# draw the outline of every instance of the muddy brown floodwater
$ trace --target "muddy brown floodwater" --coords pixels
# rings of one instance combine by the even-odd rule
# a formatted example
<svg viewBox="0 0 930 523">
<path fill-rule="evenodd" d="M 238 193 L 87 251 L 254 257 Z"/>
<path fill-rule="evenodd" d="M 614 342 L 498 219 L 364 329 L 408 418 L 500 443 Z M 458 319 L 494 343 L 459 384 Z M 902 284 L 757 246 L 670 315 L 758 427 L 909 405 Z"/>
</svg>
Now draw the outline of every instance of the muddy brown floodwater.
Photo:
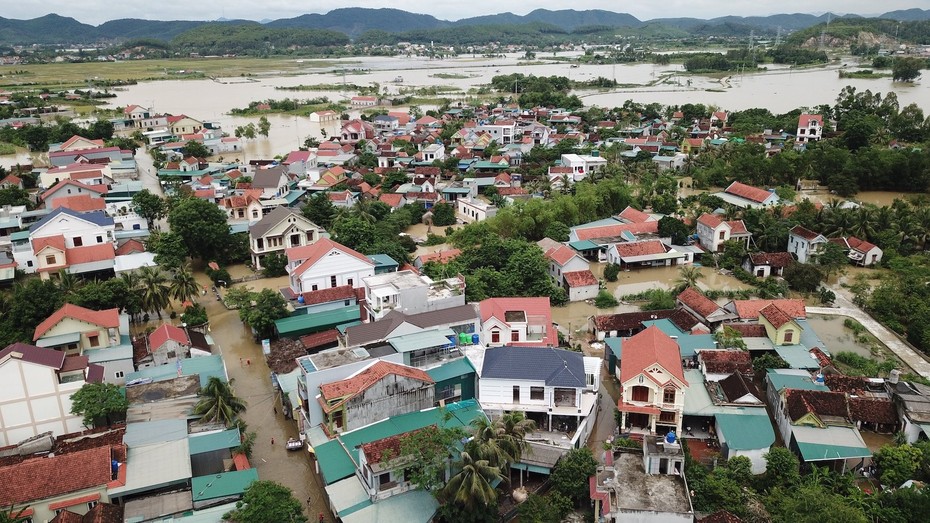
<svg viewBox="0 0 930 523">
<path fill-rule="evenodd" d="M 291 489 L 295 497 L 302 502 L 309 520 L 316 522 L 319 513 L 323 513 L 326 521 L 334 521 L 326 503 L 321 482 L 314 470 L 315 464 L 307 451 L 289 452 L 284 449 L 289 437 L 298 437 L 298 431 L 294 421 L 285 419 L 281 413 L 280 402 L 271 385 L 270 370 L 265 363 L 260 345 L 253 340 L 251 332 L 240 320 L 236 310 L 228 310 L 209 293 L 199 298 L 207 310 L 210 321 L 210 334 L 217 346 L 216 350 L 222 354 L 230 380 L 233 384 L 236 395 L 247 401 L 247 409 L 242 417 L 248 426 L 248 430 L 257 434 L 250 463 L 258 470 L 260 479 L 275 481 Z M 275 289 L 286 284 L 286 277 L 251 281 L 247 285 L 256 290 L 267 288 Z M 197 274 L 198 283 L 212 287 L 209 279 L 203 274 Z M 246 268 L 236 267 L 232 272 L 236 277 L 246 273 Z"/>
</svg>

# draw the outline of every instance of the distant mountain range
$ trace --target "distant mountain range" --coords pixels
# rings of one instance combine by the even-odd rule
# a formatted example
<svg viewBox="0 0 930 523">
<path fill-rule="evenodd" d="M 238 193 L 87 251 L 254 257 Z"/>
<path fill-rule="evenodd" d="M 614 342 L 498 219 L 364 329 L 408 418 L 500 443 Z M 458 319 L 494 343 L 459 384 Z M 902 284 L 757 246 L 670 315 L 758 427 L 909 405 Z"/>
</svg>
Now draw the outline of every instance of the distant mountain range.
<svg viewBox="0 0 930 523">
<path fill-rule="evenodd" d="M 709 19 L 687 18 L 666 18 L 643 21 L 629 14 L 600 10 L 555 10 L 538 9 L 525 15 L 517 15 L 510 12 L 451 21 L 441 20 L 427 14 L 417 14 L 395 9 L 341 8 L 322 14 L 307 14 L 292 18 L 262 21 L 268 28 L 304 28 L 333 30 L 355 37 L 369 31 L 401 32 L 459 27 L 474 25 L 515 25 L 533 23 L 544 23 L 569 31 L 582 27 L 596 26 L 637 28 L 652 25 L 659 25 L 690 31 L 700 30 L 704 32 L 715 26 L 740 26 L 771 34 L 779 29 L 786 32 L 802 29 L 840 17 L 829 13 L 818 16 L 798 13 L 748 17 L 728 16 Z M 254 24 L 259 22 L 240 20 L 200 21 L 164 21 L 133 19 L 112 20 L 98 26 L 84 24 L 72 18 L 51 14 L 34 19 L 24 20 L 0 18 L 0 44 L 14 44 L 87 43 L 106 40 L 151 39 L 169 40 L 177 35 L 207 23 Z M 885 13 L 879 17 L 903 21 L 930 20 L 930 10 L 916 8 Z M 859 15 L 844 15 L 843 18 L 855 18 Z"/>
</svg>

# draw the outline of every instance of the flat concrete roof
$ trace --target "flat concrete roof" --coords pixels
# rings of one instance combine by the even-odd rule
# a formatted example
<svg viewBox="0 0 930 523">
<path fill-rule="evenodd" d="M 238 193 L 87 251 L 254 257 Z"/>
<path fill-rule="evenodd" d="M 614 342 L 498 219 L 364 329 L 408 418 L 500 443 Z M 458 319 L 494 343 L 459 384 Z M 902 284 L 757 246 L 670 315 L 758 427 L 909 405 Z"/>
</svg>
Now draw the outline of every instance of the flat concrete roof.
<svg viewBox="0 0 930 523">
<path fill-rule="evenodd" d="M 597 478 L 600 484 L 611 476 L 615 478 L 612 482 L 613 490 L 611 504 L 622 510 L 653 511 L 663 513 L 685 514 L 691 512 L 691 507 L 683 478 L 675 474 L 650 475 L 645 473 L 642 455 L 637 453 L 620 453 L 615 457 L 612 475 L 609 470 L 602 480 L 600 473 Z"/>
</svg>

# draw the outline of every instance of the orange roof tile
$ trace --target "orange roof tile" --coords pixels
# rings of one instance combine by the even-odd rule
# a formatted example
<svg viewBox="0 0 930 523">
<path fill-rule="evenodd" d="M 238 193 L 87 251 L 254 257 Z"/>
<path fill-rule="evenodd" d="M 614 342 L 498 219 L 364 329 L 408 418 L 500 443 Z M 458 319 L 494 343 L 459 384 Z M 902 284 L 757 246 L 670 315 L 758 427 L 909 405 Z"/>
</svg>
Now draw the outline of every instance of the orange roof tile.
<svg viewBox="0 0 930 523">
<path fill-rule="evenodd" d="M 772 196 L 773 193 L 766 190 L 755 187 L 738 182 L 732 182 L 725 190 L 725 192 L 754 202 L 761 203 Z"/>
<path fill-rule="evenodd" d="M 88 309 L 72 304 L 67 303 L 59 309 L 36 327 L 34 337 L 34 341 L 40 338 L 53 327 L 66 318 L 72 318 L 87 323 L 106 328 L 119 328 L 119 309 L 115 308 L 99 311 Z"/>
<path fill-rule="evenodd" d="M 308 269 L 333 250 L 337 250 L 373 266 L 374 264 L 369 258 L 354 250 L 327 238 L 323 238 L 318 241 L 308 246 L 299 247 L 301 256 L 305 260 L 291 273 L 299 276 Z M 288 254 L 288 260 L 292 259 L 291 254 Z M 289 248 L 286 252 L 292 251 Z"/>
<path fill-rule="evenodd" d="M 131 239 L 126 242 L 117 248 L 115 254 L 119 256 L 134 253 L 147 252 L 143 243 L 135 239 Z"/>
<path fill-rule="evenodd" d="M 598 285 L 599 283 L 597 279 L 590 270 L 581 270 L 579 271 L 572 271 L 563 273 L 562 275 L 569 287 L 580 287 L 594 285 Z"/>
<path fill-rule="evenodd" d="M 420 262 L 425 265 L 426 263 L 433 262 L 444 264 L 458 257 L 461 253 L 461 249 L 450 249 L 448 250 L 444 250 L 418 256 Z"/>
<path fill-rule="evenodd" d="M 186 332 L 182 329 L 176 326 L 168 324 L 164 324 L 155 330 L 149 335 L 149 351 L 162 347 L 167 341 L 172 340 L 177 342 L 182 345 L 190 346 L 191 342 Z"/>
<path fill-rule="evenodd" d="M 806 311 L 804 301 L 799 299 L 764 300 L 758 299 L 756 300 L 735 300 L 732 302 L 740 319 L 757 319 L 762 309 L 773 303 L 792 318 L 806 318 Z"/>
<path fill-rule="evenodd" d="M 66 261 L 69 266 L 107 260 L 111 260 L 115 258 L 115 249 L 112 243 L 105 243 L 101 244 L 66 249 Z"/>
<path fill-rule="evenodd" d="M 0 506 L 6 507 L 23 504 L 90 488 L 105 486 L 111 479 L 111 446 L 102 446 L 86 450 L 53 456 L 31 459 L 9 466 L 0 468 L 0 484 L 5 485 L 0 491 Z"/>
<path fill-rule="evenodd" d="M 651 216 L 644 212 L 636 209 L 632 207 L 628 206 L 619 214 L 619 217 L 631 223 L 643 223 L 651 220 Z"/>
<path fill-rule="evenodd" d="M 323 399 L 330 400 L 351 397 L 367 389 L 388 375 L 398 375 L 428 383 L 435 383 L 428 373 L 420 369 L 385 361 L 379 360 L 352 377 L 321 385 L 320 389 Z"/>
<path fill-rule="evenodd" d="M 760 316 L 764 318 L 776 329 L 794 320 L 788 314 L 773 303 L 759 310 Z"/>
<path fill-rule="evenodd" d="M 561 244 L 549 250 L 544 254 L 548 258 L 562 266 L 563 266 L 577 256 L 576 251 L 564 245 Z"/>
<path fill-rule="evenodd" d="M 65 240 L 63 235 L 56 235 L 54 236 L 36 238 L 32 240 L 34 254 L 38 255 L 41 251 L 47 247 L 51 247 L 61 252 L 65 252 L 67 251 Z"/>
<path fill-rule="evenodd" d="M 647 370 L 651 365 L 658 365 L 681 382 L 687 385 L 682 369 L 680 349 L 677 343 L 657 327 L 652 325 L 641 332 L 623 341 L 623 355 L 621 365 L 621 383 L 625 383 L 640 374 L 651 375 Z"/>
<path fill-rule="evenodd" d="M 106 203 L 101 197 L 94 197 L 89 194 L 79 194 L 70 196 L 57 198 L 52 201 L 52 209 L 63 207 L 79 212 L 84 212 L 102 210 L 106 209 Z"/>
<path fill-rule="evenodd" d="M 546 332 L 545 338 L 539 342 L 529 343 L 523 345 L 550 346 L 558 346 L 558 341 L 556 331 L 552 326 L 550 298 L 546 297 L 499 297 L 497 298 L 489 298 L 479 302 L 479 310 L 483 322 L 489 321 L 493 317 L 505 324 L 509 324 L 506 320 L 506 313 L 512 311 L 519 311 L 524 312 L 528 319 L 532 317 L 542 318 Z"/>
<path fill-rule="evenodd" d="M 677 298 L 679 302 L 705 318 L 717 311 L 719 307 L 717 304 L 705 296 L 693 287 L 689 287 L 679 294 Z"/>
</svg>

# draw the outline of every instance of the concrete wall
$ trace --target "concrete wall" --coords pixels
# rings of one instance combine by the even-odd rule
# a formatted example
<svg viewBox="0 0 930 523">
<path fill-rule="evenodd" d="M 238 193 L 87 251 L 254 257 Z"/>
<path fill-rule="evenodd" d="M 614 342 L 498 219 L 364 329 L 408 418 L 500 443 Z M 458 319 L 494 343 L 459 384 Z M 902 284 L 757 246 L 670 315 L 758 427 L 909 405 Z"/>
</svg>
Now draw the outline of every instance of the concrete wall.
<svg viewBox="0 0 930 523">
<path fill-rule="evenodd" d="M 0 389 L 0 446 L 15 444 L 23 440 L 50 430 L 54 436 L 82 430 L 82 417 L 70 414 L 71 404 L 70 396 L 84 384 L 83 380 L 60 384 L 55 369 L 11 358 L 0 365 L 0 381 L 3 385 Z"/>
</svg>

